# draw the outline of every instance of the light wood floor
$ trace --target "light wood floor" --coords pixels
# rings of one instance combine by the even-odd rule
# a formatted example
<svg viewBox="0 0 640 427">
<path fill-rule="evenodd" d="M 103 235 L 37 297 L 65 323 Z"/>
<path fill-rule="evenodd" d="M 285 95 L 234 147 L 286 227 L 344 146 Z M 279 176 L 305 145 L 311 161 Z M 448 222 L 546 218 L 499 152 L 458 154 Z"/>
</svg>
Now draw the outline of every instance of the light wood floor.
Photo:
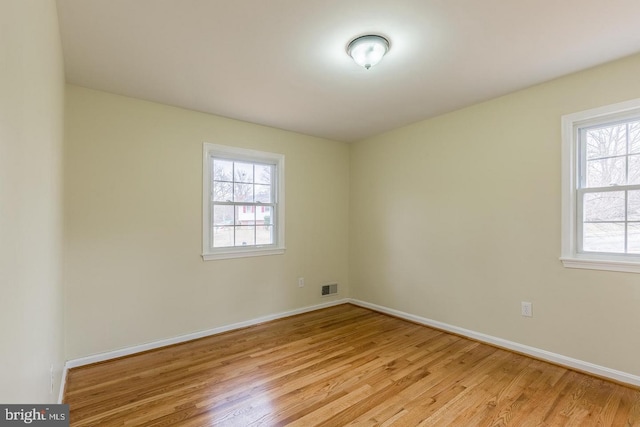
<svg viewBox="0 0 640 427">
<path fill-rule="evenodd" d="M 640 426 L 640 391 L 618 385 L 523 356 L 426 327 L 346 304 L 120 359 L 70 370 L 64 402 L 71 405 L 71 426 L 284 426 L 316 426 L 371 425 L 384 426 Z"/>
</svg>

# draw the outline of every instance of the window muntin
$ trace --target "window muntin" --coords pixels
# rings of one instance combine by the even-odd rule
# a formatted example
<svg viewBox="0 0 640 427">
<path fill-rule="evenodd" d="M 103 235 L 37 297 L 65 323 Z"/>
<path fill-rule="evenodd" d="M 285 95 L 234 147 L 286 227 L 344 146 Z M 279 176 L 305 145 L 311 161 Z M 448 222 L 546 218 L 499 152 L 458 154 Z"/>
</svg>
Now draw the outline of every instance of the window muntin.
<svg viewBox="0 0 640 427">
<path fill-rule="evenodd" d="M 250 256 L 278 254 L 284 252 L 284 155 L 257 151 L 204 143 L 203 204 L 203 256 L 204 260 Z"/>
</svg>

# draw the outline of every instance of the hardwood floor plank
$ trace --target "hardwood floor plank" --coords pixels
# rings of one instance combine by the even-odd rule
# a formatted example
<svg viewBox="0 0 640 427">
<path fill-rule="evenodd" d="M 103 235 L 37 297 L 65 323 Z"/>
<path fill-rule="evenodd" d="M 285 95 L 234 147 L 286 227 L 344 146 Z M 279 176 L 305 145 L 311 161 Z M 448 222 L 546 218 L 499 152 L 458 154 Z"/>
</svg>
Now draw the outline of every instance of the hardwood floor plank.
<svg viewBox="0 0 640 427">
<path fill-rule="evenodd" d="M 456 390 L 455 396 L 466 388 L 459 384 L 459 372 L 445 369 L 448 365 L 457 365 L 462 367 L 460 372 L 470 369 L 477 361 L 479 365 L 489 359 L 487 355 L 497 352 L 495 348 L 485 346 L 479 351 L 470 352 L 478 347 L 478 343 L 461 340 L 457 343 L 459 352 L 455 352 L 456 356 L 445 359 L 440 358 L 437 364 L 428 365 L 431 373 L 430 375 L 413 384 L 407 386 L 393 397 L 352 421 L 351 425 L 357 425 L 367 419 L 379 423 L 387 423 L 392 419 L 400 419 L 403 423 L 408 421 L 416 424 L 432 412 L 438 409 L 451 399 L 442 394 L 450 391 L 452 384 Z M 476 359 L 466 359 L 470 353 Z M 426 359 L 425 363 L 430 364 Z M 397 408 L 402 408 L 401 412 Z"/>
<path fill-rule="evenodd" d="M 64 401 L 71 406 L 71 426 L 147 426 L 330 426 L 537 426 L 640 426 L 640 391 L 487 345 L 348 304 L 337 306 L 109 361 L 69 370 Z"/>
</svg>

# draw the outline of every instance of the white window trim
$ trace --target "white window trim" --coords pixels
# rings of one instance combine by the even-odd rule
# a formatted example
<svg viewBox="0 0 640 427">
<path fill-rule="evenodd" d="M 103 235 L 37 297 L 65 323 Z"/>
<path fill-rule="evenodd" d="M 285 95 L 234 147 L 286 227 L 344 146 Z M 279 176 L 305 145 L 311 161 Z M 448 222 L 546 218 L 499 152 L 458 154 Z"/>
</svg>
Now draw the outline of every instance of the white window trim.
<svg viewBox="0 0 640 427">
<path fill-rule="evenodd" d="M 640 273 L 640 257 L 626 254 L 617 255 L 613 254 L 579 253 L 577 246 L 578 229 L 577 218 L 577 150 L 576 125 L 608 116 L 619 115 L 633 112 L 633 110 L 640 111 L 640 98 L 611 105 L 596 108 L 562 116 L 561 121 L 562 135 L 562 243 L 560 259 L 565 267 L 585 269 Z"/>
<path fill-rule="evenodd" d="M 203 196 L 202 241 L 203 245 L 202 256 L 204 261 L 259 256 L 284 254 L 286 249 L 285 244 L 285 199 L 284 182 L 285 156 L 281 154 L 253 150 L 214 144 L 204 142 L 203 147 Z M 253 162 L 263 162 L 268 161 L 276 163 L 276 191 L 277 217 L 276 244 L 263 247 L 233 247 L 216 249 L 215 251 L 211 249 L 211 224 L 211 172 L 209 159 L 211 155 Z"/>
</svg>

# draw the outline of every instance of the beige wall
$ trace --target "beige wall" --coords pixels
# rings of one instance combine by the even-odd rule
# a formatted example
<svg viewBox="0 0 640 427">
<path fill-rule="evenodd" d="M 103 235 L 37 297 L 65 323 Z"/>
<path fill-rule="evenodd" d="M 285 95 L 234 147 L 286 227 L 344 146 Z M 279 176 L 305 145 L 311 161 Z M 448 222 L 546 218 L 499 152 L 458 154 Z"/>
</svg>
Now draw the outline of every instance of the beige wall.
<svg viewBox="0 0 640 427">
<path fill-rule="evenodd" d="M 619 370 L 639 375 L 640 333 L 640 274 L 565 269 L 560 262 L 560 178 L 561 164 L 560 115 L 640 97 L 640 56 L 636 56 L 560 79 L 362 141 L 351 146 L 350 259 L 351 296 L 363 300 Z M 534 318 L 520 317 L 520 301 L 533 301 Z"/>
<path fill-rule="evenodd" d="M 71 359 L 234 323 L 332 300 L 320 297 L 320 285 L 332 281 L 340 282 L 342 295 L 346 297 L 348 282 L 348 145 L 200 113 L 67 85 L 65 156 L 65 261 L 67 358 Z M 286 254 L 230 260 L 205 261 L 201 260 L 202 242 L 202 142 L 207 142 L 282 153 L 286 158 Z M 298 276 L 306 277 L 306 287 L 297 288 Z"/>
<path fill-rule="evenodd" d="M 61 168 L 63 128 L 64 86 L 62 57 L 55 4 L 54 0 L 3 0 L 0 4 L 0 290 L 1 294 L 0 323 L 2 331 L 0 346 L 0 403 L 44 403 L 56 401 L 63 362 L 61 246 L 62 232 L 62 172 Z M 53 363 L 55 372 L 54 394 L 50 393 L 50 367 Z"/>
</svg>

